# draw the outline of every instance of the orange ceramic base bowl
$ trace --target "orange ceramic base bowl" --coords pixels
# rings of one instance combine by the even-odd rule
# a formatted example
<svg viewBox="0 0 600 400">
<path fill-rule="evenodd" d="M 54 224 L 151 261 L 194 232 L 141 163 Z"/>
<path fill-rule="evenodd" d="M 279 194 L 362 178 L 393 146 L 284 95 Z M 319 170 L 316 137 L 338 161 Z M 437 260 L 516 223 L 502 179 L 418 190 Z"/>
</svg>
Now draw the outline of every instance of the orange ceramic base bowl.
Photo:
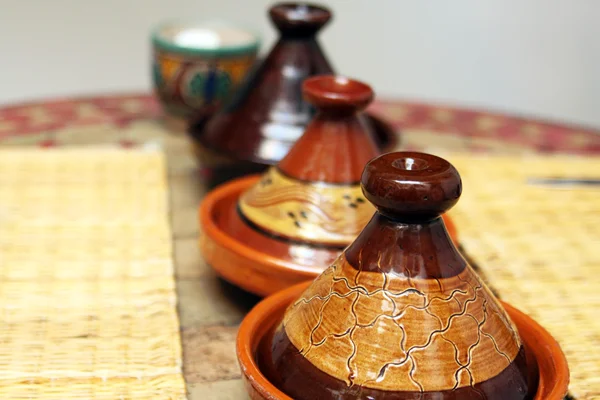
<svg viewBox="0 0 600 400">
<path fill-rule="evenodd" d="M 246 387 L 251 399 L 256 400 L 293 400 L 270 383 L 260 370 L 257 359 L 257 353 L 281 320 L 287 307 L 307 288 L 310 282 L 304 282 L 285 289 L 263 300 L 246 316 L 241 325 L 238 333 L 236 347 L 238 359 Z M 537 360 L 535 367 L 539 374 L 538 389 L 534 400 L 562 400 L 567 393 L 569 380 L 569 372 L 566 359 L 558 343 L 547 331 L 527 315 L 506 303 L 502 303 L 518 330 L 529 358 Z"/>
<path fill-rule="evenodd" d="M 203 232 L 200 237 L 200 248 L 207 263 L 224 279 L 245 290 L 261 296 L 265 296 L 301 282 L 314 279 L 337 258 L 338 253 L 323 249 L 311 249 L 309 253 L 297 255 L 297 259 L 301 260 L 305 256 L 306 264 L 297 263 L 257 250 L 246 243 L 242 232 L 230 222 L 235 217 L 238 198 L 261 178 L 258 174 L 233 180 L 218 187 L 207 195 L 200 206 L 200 222 Z M 449 217 L 444 216 L 445 225 L 453 241 L 457 243 L 456 229 Z M 307 252 L 299 245 L 295 250 L 298 253 Z M 319 265 L 310 265 L 315 259 L 319 260 Z M 273 246 L 278 245 L 273 241 Z"/>
</svg>

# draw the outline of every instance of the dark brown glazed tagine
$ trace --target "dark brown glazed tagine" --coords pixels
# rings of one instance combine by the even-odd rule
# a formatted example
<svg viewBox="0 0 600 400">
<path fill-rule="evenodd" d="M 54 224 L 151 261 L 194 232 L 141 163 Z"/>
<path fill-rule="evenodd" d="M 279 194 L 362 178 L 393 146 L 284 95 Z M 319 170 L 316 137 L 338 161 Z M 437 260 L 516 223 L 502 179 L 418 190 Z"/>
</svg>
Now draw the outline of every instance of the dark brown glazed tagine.
<svg viewBox="0 0 600 400">
<path fill-rule="evenodd" d="M 503 307 L 453 245 L 440 216 L 457 202 L 461 193 L 461 179 L 454 167 L 443 159 L 427 154 L 406 152 L 385 154 L 369 162 L 362 173 L 361 186 L 367 200 L 378 210 L 358 237 L 328 269 L 324 271 L 286 312 L 271 341 L 264 344 L 265 349 L 259 350 L 261 369 L 269 381 L 293 399 L 481 399 L 516 400 L 532 398 L 536 391 L 536 373 L 528 371 L 525 352 L 519 334 Z"/>
<path fill-rule="evenodd" d="M 302 135 L 314 112 L 310 104 L 303 100 L 301 87 L 304 80 L 315 75 L 332 74 L 333 70 L 316 39 L 316 35 L 331 18 L 331 11 L 318 5 L 295 3 L 279 3 L 269 10 L 271 21 L 279 31 L 280 38 L 263 62 L 254 68 L 245 83 L 228 105 L 211 117 L 209 112 L 199 117 L 190 126 L 190 133 L 198 145 L 204 164 L 209 164 L 216 159 L 208 153 L 230 158 L 229 168 L 236 171 L 229 173 L 232 177 L 256 171 L 259 166 L 274 165 L 285 156 L 298 138 Z M 364 113 L 359 118 L 363 120 L 364 128 L 372 131 L 373 137 L 378 148 L 396 147 L 396 136 L 394 130 L 381 120 Z M 220 173 L 225 173 L 227 164 L 226 160 L 220 159 Z"/>
</svg>

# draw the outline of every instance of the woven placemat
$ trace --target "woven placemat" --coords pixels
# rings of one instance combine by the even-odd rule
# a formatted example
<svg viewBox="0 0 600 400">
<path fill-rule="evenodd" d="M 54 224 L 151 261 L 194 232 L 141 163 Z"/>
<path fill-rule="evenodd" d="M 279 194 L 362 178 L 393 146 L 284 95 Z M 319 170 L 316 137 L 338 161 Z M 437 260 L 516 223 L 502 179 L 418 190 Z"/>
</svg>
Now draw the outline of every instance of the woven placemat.
<svg viewBox="0 0 600 400">
<path fill-rule="evenodd" d="M 577 186 L 551 187 L 527 183 L 532 178 L 555 177 L 600 178 L 600 158 L 534 157 L 523 158 L 496 157 L 448 156 L 463 177 L 463 196 L 451 213 L 459 229 L 460 240 L 467 255 L 483 272 L 484 277 L 501 297 L 532 316 L 557 338 L 568 360 L 571 372 L 570 394 L 577 399 L 600 399 L 600 186 Z"/>
<path fill-rule="evenodd" d="M 160 152 L 86 149 L 59 150 L 1 150 L 0 158 L 0 399 L 185 399 L 185 386 L 181 369 L 181 348 L 174 285 L 165 165 L 164 157 Z"/>
</svg>

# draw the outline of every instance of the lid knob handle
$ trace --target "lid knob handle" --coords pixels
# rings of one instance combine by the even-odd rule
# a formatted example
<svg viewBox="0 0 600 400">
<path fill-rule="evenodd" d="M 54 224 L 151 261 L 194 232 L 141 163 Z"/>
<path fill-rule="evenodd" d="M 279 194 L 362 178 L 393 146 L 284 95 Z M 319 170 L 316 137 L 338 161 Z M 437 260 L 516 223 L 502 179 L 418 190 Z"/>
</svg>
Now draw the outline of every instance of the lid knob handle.
<svg viewBox="0 0 600 400">
<path fill-rule="evenodd" d="M 277 3 L 269 9 L 269 15 L 272 21 L 282 35 L 301 36 L 308 36 L 315 35 L 332 17 L 330 10 L 324 7 L 308 3 L 290 2 Z"/>
<path fill-rule="evenodd" d="M 382 214 L 394 219 L 413 222 L 427 221 L 436 218 L 454 206 L 460 197 L 462 190 L 461 178 L 456 169 L 448 161 L 433 155 L 415 152 L 396 152 L 384 154 L 372 160 L 366 165 L 361 178 L 361 184 L 364 195 L 378 210 Z"/>
<path fill-rule="evenodd" d="M 304 80 L 302 89 L 304 98 L 318 109 L 332 111 L 336 110 L 352 112 L 357 112 L 366 108 L 373 99 L 374 93 L 370 86 L 362 82 L 342 76 L 328 75 L 321 75 Z"/>
</svg>

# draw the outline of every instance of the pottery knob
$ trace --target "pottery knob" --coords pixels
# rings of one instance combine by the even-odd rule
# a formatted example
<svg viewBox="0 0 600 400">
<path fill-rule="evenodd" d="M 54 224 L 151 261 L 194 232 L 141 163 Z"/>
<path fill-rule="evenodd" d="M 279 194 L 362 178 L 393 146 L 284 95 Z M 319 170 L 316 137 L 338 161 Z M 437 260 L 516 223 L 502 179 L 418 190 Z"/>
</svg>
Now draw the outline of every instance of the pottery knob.
<svg viewBox="0 0 600 400">
<path fill-rule="evenodd" d="M 327 8 L 315 5 L 303 3 L 292 3 L 279 3 L 270 8 L 269 15 L 272 21 L 282 35 L 289 35 L 308 36 L 316 34 L 331 18 L 331 12 Z"/>
<path fill-rule="evenodd" d="M 364 195 L 381 213 L 391 218 L 402 221 L 413 222 L 426 221 L 437 217 L 450 209 L 459 199 L 462 189 L 461 179 L 456 169 L 447 161 L 436 156 L 415 152 L 396 152 L 386 154 L 374 159 L 367 164 L 362 175 L 361 184 Z"/>
<path fill-rule="evenodd" d="M 373 100 L 374 93 L 370 86 L 359 81 L 340 76 L 328 75 L 322 75 L 306 79 L 303 83 L 302 89 L 304 98 L 318 109 L 330 111 L 338 110 L 342 111 L 355 112 L 362 110 Z"/>
</svg>

